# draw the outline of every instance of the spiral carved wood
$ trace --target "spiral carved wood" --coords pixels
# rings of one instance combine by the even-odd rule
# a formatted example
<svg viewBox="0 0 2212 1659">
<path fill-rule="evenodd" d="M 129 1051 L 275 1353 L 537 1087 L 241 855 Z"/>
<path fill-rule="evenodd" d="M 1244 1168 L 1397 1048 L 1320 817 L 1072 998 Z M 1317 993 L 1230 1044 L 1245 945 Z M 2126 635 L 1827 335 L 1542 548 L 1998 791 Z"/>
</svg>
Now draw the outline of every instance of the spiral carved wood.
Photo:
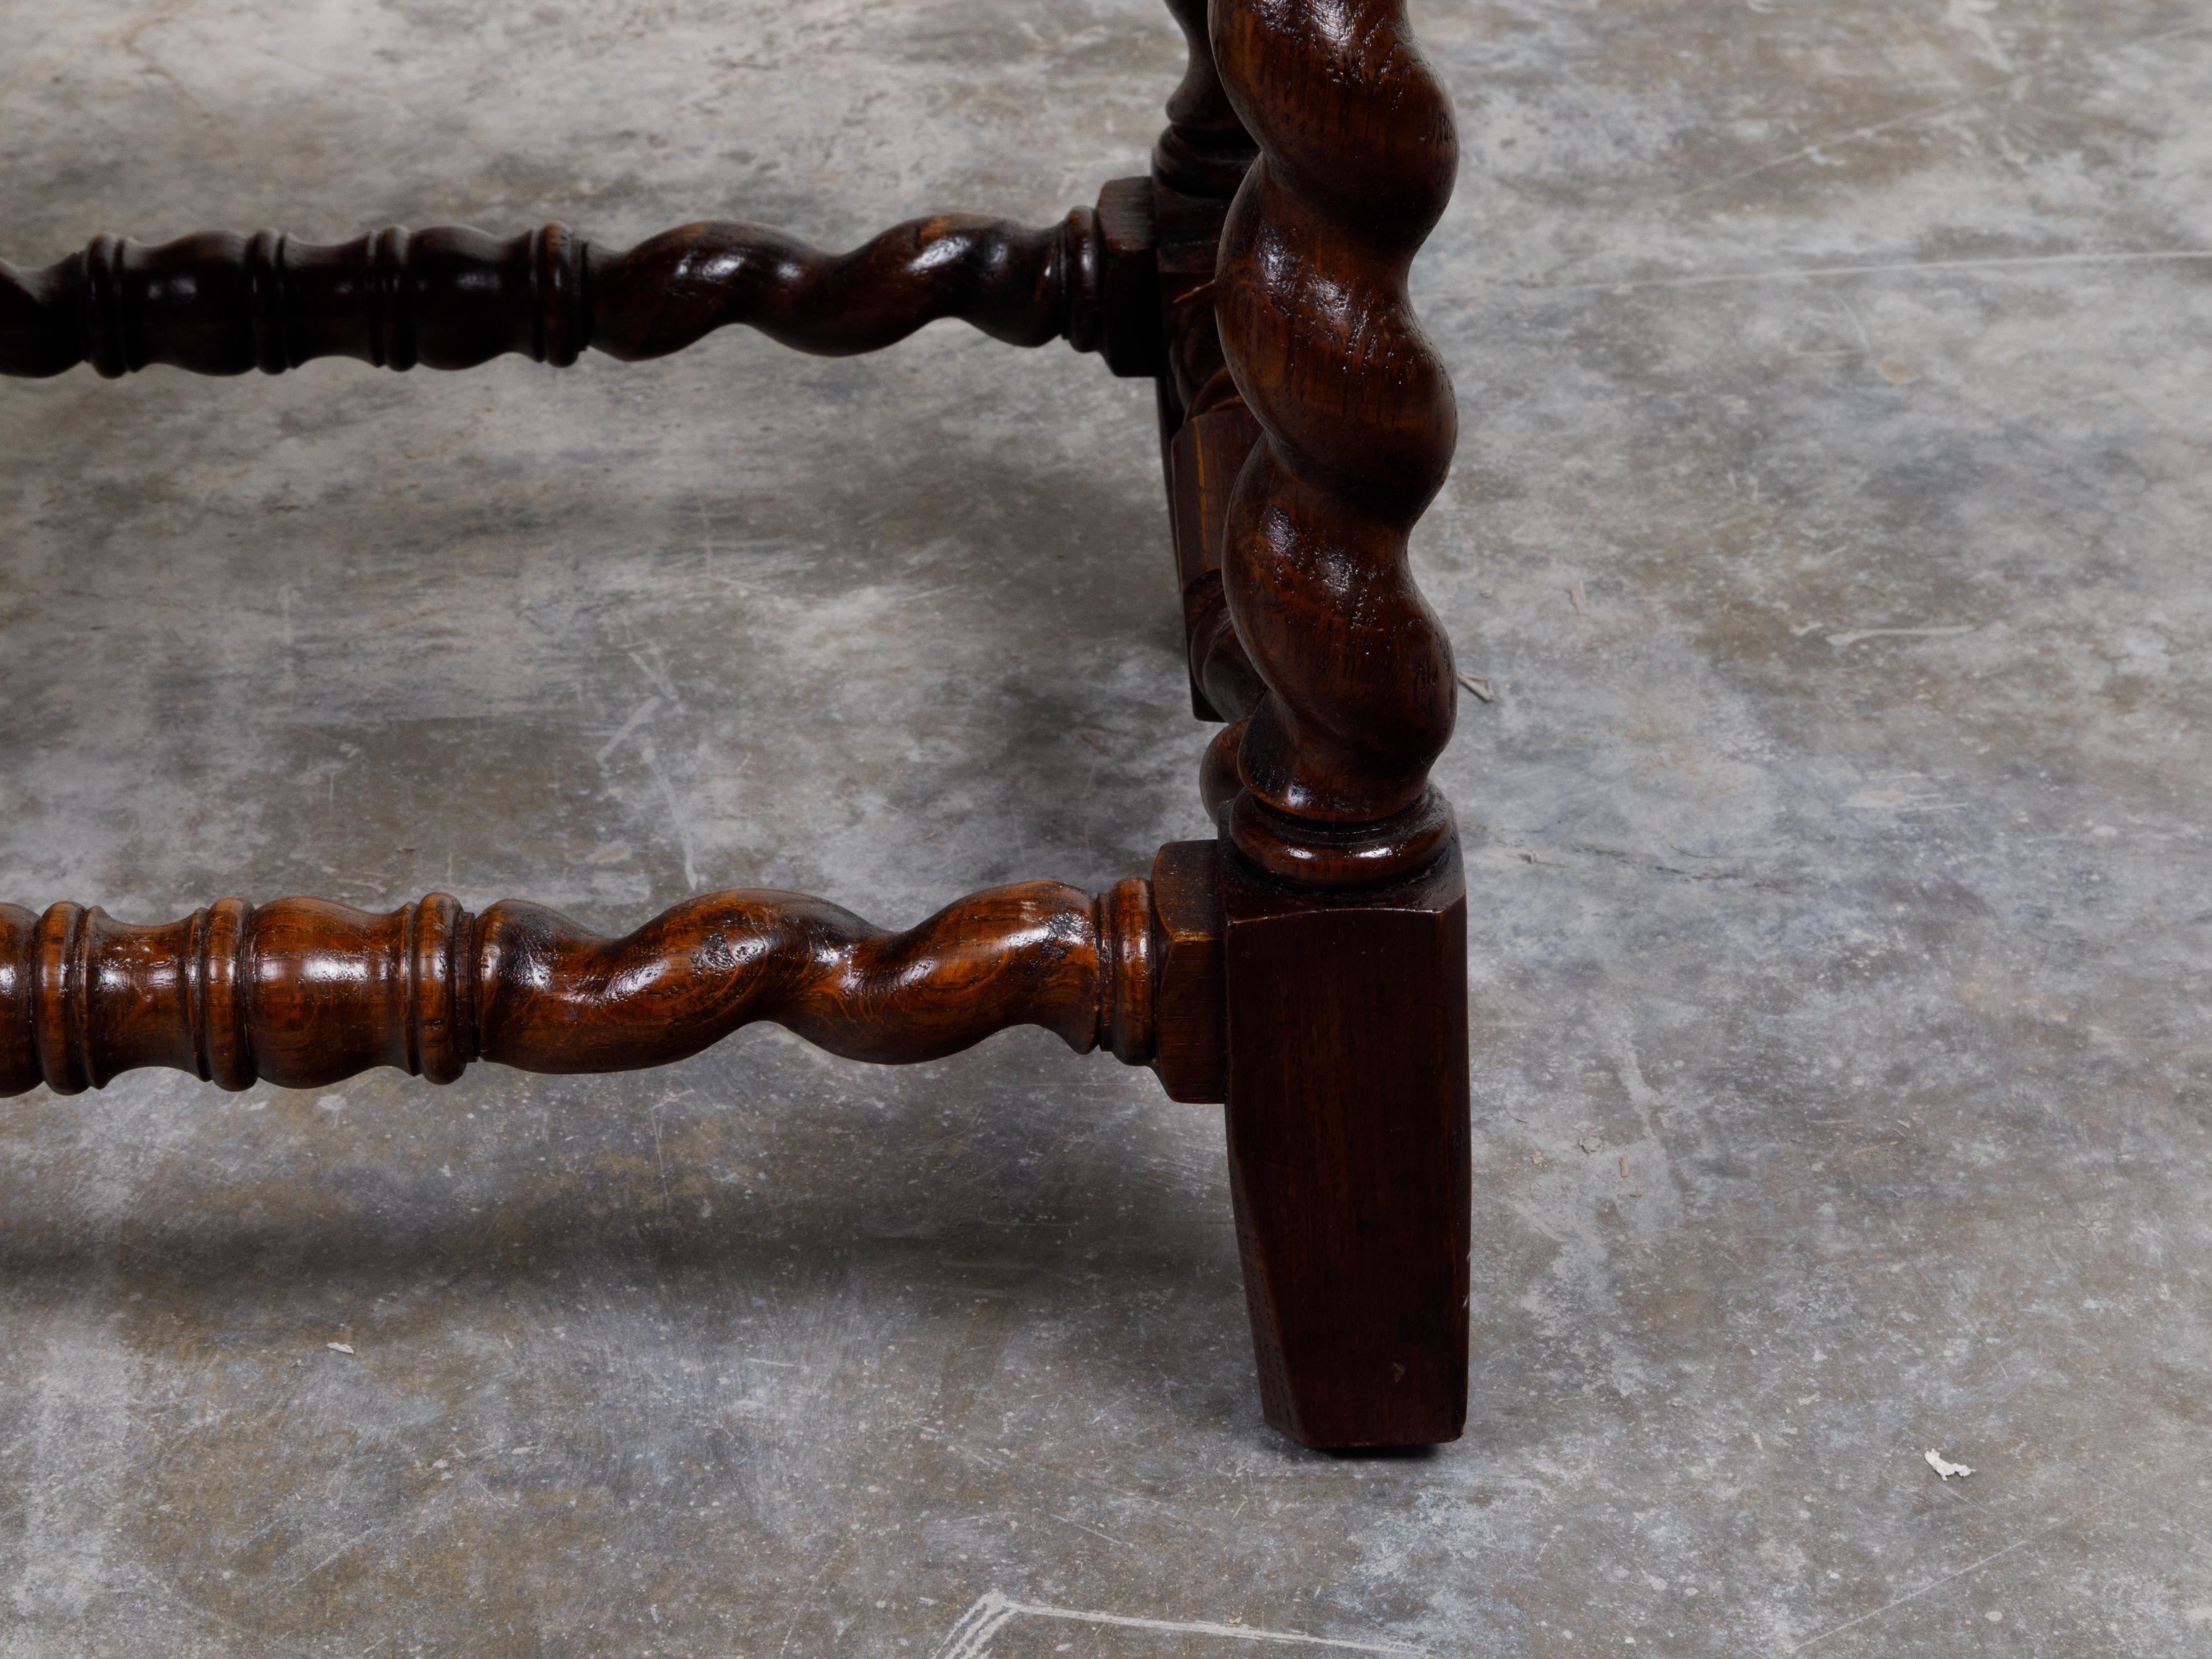
<svg viewBox="0 0 2212 1659">
<path fill-rule="evenodd" d="M 0 1097 L 46 1083 L 56 1093 L 74 1094 L 136 1066 L 170 1066 L 237 1091 L 259 1081 L 307 1089 L 384 1065 L 448 1083 L 479 1058 L 540 1073 L 602 1073 L 666 1064 L 695 1054 L 748 1023 L 769 1020 L 845 1057 L 896 1064 L 937 1059 L 1018 1024 L 1044 1025 L 1082 1054 L 1103 1042 L 1129 1064 L 1152 1062 L 1156 1047 L 1152 888 L 1131 878 L 1097 898 L 1058 883 L 1027 882 L 969 896 L 905 933 L 887 933 L 823 900 L 771 890 L 736 890 L 684 902 L 623 939 L 596 937 L 544 907 L 506 901 L 476 916 L 439 894 L 381 915 L 310 897 L 253 906 L 228 898 L 173 924 L 137 927 L 68 902 L 44 913 L 0 905 Z"/>
<path fill-rule="evenodd" d="M 1230 815 L 1236 845 L 1271 873 L 1322 884 L 1351 884 L 1402 873 L 1435 858 L 1452 831 L 1449 810 L 1426 781 L 1455 721 L 1455 677 L 1448 637 L 1410 578 L 1407 537 L 1444 480 L 1455 442 L 1455 406 L 1447 372 L 1413 317 L 1405 282 L 1411 259 L 1447 204 L 1456 168 L 1456 143 L 1449 100 L 1407 34 L 1402 0 L 1212 0 L 1211 35 L 1224 88 L 1261 151 L 1228 214 L 1213 295 L 1224 349 L 1237 391 L 1263 430 L 1232 495 L 1224 531 L 1224 581 L 1235 629 L 1267 690 L 1243 732 L 1237 763 L 1244 789 Z"/>
<path fill-rule="evenodd" d="M 111 379 L 160 362 L 204 374 L 279 373 L 317 357 L 351 356 L 383 368 L 467 368 L 507 352 L 566 367 L 587 346 L 628 362 L 674 353 L 722 326 L 745 323 L 794 348 L 830 356 L 878 350 L 939 318 L 958 318 L 1009 343 L 1035 346 L 1064 336 L 1084 351 L 1102 346 L 1097 214 L 1079 208 L 1059 225 L 1037 229 L 970 216 L 944 216 L 902 223 L 850 253 L 832 256 L 770 229 L 738 222 L 688 225 L 622 253 L 594 248 L 557 223 L 502 242 L 473 229 L 383 230 L 339 246 L 304 245 L 279 232 L 199 234 L 153 247 L 102 235 L 82 252 L 39 271 L 0 265 L 0 374 L 53 375 L 86 361 Z"/>
<path fill-rule="evenodd" d="M 1213 60 L 1208 29 L 1208 0 L 1166 0 L 1185 37 L 1188 48 L 1187 72 L 1166 106 L 1170 125 L 1162 134 L 1154 149 L 1152 175 L 1164 187 L 1192 196 L 1232 196 L 1255 151 L 1227 98 Z"/>
</svg>

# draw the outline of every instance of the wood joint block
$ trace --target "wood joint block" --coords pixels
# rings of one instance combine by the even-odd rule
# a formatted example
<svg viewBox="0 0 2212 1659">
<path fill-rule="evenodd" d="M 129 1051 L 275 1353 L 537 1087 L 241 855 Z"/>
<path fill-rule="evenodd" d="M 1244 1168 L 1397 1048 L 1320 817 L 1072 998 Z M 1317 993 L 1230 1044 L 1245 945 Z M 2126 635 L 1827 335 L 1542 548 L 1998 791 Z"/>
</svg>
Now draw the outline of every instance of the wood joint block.
<svg viewBox="0 0 2212 1659">
<path fill-rule="evenodd" d="M 1110 372 L 1121 378 L 1146 378 L 1159 374 L 1164 361 L 1152 181 L 1145 177 L 1109 180 L 1103 188 L 1095 210 L 1098 234 L 1098 282 L 1103 327 L 1099 350 Z"/>
<path fill-rule="evenodd" d="M 1183 1103 L 1217 1103 L 1224 1099 L 1225 1053 L 1222 957 L 1223 925 L 1219 847 L 1211 841 L 1168 843 L 1158 854 L 1152 878 L 1152 934 L 1158 1048 L 1152 1066 L 1170 1098 Z"/>
</svg>

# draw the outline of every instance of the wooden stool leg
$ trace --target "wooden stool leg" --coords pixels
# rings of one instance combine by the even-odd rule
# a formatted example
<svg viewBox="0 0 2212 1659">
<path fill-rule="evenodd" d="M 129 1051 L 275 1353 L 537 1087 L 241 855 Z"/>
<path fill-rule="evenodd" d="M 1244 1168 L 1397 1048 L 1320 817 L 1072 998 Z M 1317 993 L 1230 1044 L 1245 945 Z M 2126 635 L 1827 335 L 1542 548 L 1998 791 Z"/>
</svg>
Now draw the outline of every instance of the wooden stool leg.
<svg viewBox="0 0 2212 1659">
<path fill-rule="evenodd" d="M 1456 851 L 1417 879 L 1345 899 L 1267 883 L 1230 854 L 1224 890 L 1230 1164 L 1240 1247 L 1266 1416 L 1273 1427 L 1310 1446 L 1434 1443 L 1459 1437 L 1466 1412 L 1470 1194 L 1464 887 Z"/>
<path fill-rule="evenodd" d="M 1198 393 L 1170 453 L 1201 552 L 1218 510 L 1220 601 L 1237 648 L 1222 635 L 1201 568 L 1184 572 L 1194 677 L 1212 708 L 1232 721 L 1211 755 L 1205 792 L 1222 810 L 1229 1146 L 1239 1235 L 1267 1416 L 1283 1432 L 1318 1447 L 1425 1443 L 1457 1437 L 1466 1410 L 1470 1179 L 1464 882 L 1453 814 L 1427 778 L 1453 727 L 1455 683 L 1449 638 L 1411 579 L 1407 538 L 1447 474 L 1456 434 L 1456 399 L 1407 300 L 1407 268 L 1449 198 L 1457 157 L 1449 103 L 1407 33 L 1403 0 L 1210 0 L 1210 35 L 1220 84 L 1258 152 L 1227 213 L 1207 296 L 1231 386 Z M 1214 507 L 1224 465 L 1249 442 L 1225 501 Z"/>
</svg>

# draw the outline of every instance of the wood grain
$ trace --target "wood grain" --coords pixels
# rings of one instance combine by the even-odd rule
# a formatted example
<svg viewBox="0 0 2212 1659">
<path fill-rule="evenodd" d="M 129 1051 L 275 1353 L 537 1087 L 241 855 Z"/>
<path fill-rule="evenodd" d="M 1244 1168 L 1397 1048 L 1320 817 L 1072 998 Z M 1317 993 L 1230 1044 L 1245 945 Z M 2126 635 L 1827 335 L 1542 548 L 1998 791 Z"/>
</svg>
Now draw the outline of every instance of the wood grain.
<svg viewBox="0 0 2212 1659">
<path fill-rule="evenodd" d="M 310 245 L 278 232 L 198 234 L 153 247 L 102 235 L 82 252 L 40 270 L 0 266 L 0 374 L 48 377 L 86 362 L 111 379 L 161 363 L 204 374 L 277 374 L 320 357 L 351 357 L 381 368 L 465 369 L 507 353 L 566 367 L 587 347 L 628 362 L 678 352 L 717 329 L 744 324 L 803 351 L 836 356 L 881 349 L 938 319 L 957 318 L 1002 341 L 1030 347 L 1066 337 L 1083 349 L 1104 350 L 1123 373 L 1151 373 L 1146 340 L 1121 340 L 1115 319 L 1136 314 L 1157 342 L 1151 291 L 1133 311 L 1126 294 L 1109 304 L 1101 282 L 1131 280 L 1102 246 L 1098 211 L 1083 207 L 1053 226 L 1034 228 L 975 216 L 945 215 L 901 223 L 848 253 L 830 254 L 767 228 L 743 222 L 698 223 L 668 231 L 623 252 L 594 246 L 557 222 L 502 241 L 471 228 L 384 229 L 339 246 Z"/>
<path fill-rule="evenodd" d="M 1471 1188 L 1465 887 L 1455 846 L 1414 878 L 1352 890 L 1283 884 L 1231 856 L 1224 870 L 1228 1161 L 1264 1409 L 1275 1428 L 1316 1446 L 1424 1444 L 1456 1438 L 1463 1427 L 1467 1400 Z"/>
<path fill-rule="evenodd" d="M 776 1022 L 839 1055 L 898 1064 L 939 1058 L 1024 1023 L 1153 1069 L 1174 1099 L 1226 1101 L 1231 1192 L 1268 1420 L 1313 1445 L 1405 1443 L 1453 1438 L 1465 1419 L 1469 1171 L 1464 886 L 1452 813 L 1428 781 L 1456 710 L 1450 645 L 1410 577 L 1407 537 L 1445 478 L 1457 435 L 1450 380 L 1410 308 L 1407 270 L 1449 199 L 1457 159 L 1450 106 L 1407 33 L 1400 0 L 1171 0 L 1190 52 L 1147 178 L 1109 182 L 1097 204 L 1044 228 L 957 214 L 911 221 L 840 254 L 744 222 L 689 224 L 623 252 L 596 247 L 558 223 L 502 240 L 471 229 L 386 230 L 327 247 L 269 231 L 141 246 L 106 236 L 43 270 L 0 266 L 0 374 L 285 371 L 321 356 L 459 370 L 508 353 L 564 366 L 591 349 L 626 362 L 662 356 L 739 324 L 822 356 L 878 350 L 942 318 L 1023 346 L 1064 338 L 1121 374 L 1156 378 L 1194 711 L 1227 722 L 1206 752 L 1200 790 L 1221 838 L 1162 848 L 1152 873 L 1097 896 L 1042 881 L 975 893 L 899 933 L 805 895 L 747 890 L 689 900 L 623 938 L 601 937 L 542 907 L 507 901 L 476 915 L 441 894 L 379 915 L 315 899 L 219 902 L 175 923 L 135 927 L 75 904 L 0 909 L 0 1094 L 82 1091 L 136 1066 L 173 1066 L 224 1086 L 317 1087 L 380 1065 L 448 1083 L 480 1059 L 551 1073 L 611 1072 L 680 1061 L 754 1021 Z"/>
<path fill-rule="evenodd" d="M 603 1073 L 667 1064 L 696 1054 L 750 1022 L 771 1021 L 841 1056 L 893 1064 L 939 1059 L 1018 1024 L 1045 1026 L 1079 1054 L 1102 1045 L 1133 1066 L 1159 1059 L 1158 1008 L 1204 1000 L 1193 977 L 1218 972 L 1218 957 L 1192 940 L 1206 914 L 1184 902 L 1170 925 L 1156 920 L 1150 884 L 1132 878 L 1097 897 L 1051 881 L 1015 884 L 967 896 L 906 932 L 888 933 L 825 901 L 776 890 L 735 890 L 689 900 L 618 939 L 595 935 L 543 906 L 506 901 L 476 916 L 442 894 L 379 915 L 311 897 L 250 906 L 234 897 L 163 926 L 129 925 L 71 902 L 33 913 L 0 905 L 0 1096 L 45 1084 L 57 1094 L 76 1093 L 140 1066 L 179 1068 L 234 1091 L 259 1081 L 309 1089 L 380 1066 L 448 1083 L 479 1058 L 539 1073 Z M 1169 1047 L 1177 1075 L 1219 1074 L 1218 1039 L 1182 1018 Z"/>
<path fill-rule="evenodd" d="M 1407 535 L 1444 480 L 1455 443 L 1456 408 L 1448 374 L 1416 321 L 1406 289 L 1409 263 L 1447 204 L 1457 165 L 1452 110 L 1440 84 L 1410 40 L 1400 0 L 1212 0 L 1210 36 L 1224 92 L 1260 150 L 1228 213 L 1212 296 L 1230 374 L 1263 434 L 1239 477 L 1226 517 L 1223 568 L 1229 615 L 1266 691 L 1249 719 L 1237 757 L 1244 791 L 1231 817 L 1237 847 L 1261 868 L 1295 881 L 1339 885 L 1401 875 L 1440 855 L 1447 817 L 1427 778 L 1453 727 L 1455 690 L 1450 643 L 1408 572 Z"/>
<path fill-rule="evenodd" d="M 1455 162 L 1449 106 L 1407 39 L 1395 0 L 1213 0 L 1207 58 L 1191 28 L 1205 0 L 1169 0 L 1193 39 L 1193 64 L 1154 156 L 1153 203 L 1164 346 L 1158 404 L 1194 713 L 1226 722 L 1205 752 L 1200 795 L 1224 833 L 1215 864 L 1231 1182 L 1262 1400 L 1269 1423 L 1308 1445 L 1425 1444 L 1459 1436 L 1467 1405 L 1471 1177 L 1464 885 L 1451 811 L 1426 780 L 1455 713 L 1450 647 L 1407 569 L 1407 534 L 1444 477 L 1456 434 L 1450 386 L 1407 303 L 1406 270 L 1448 198 Z M 1230 165 L 1214 99 L 1229 104 L 1258 159 Z"/>
<path fill-rule="evenodd" d="M 1256 150 L 1225 93 L 1215 64 L 1210 39 L 1207 0 L 1167 0 L 1167 6 L 1184 33 L 1188 49 L 1187 72 L 1166 106 L 1170 122 L 1154 147 L 1153 178 L 1170 190 L 1196 196 L 1232 197 Z"/>
</svg>

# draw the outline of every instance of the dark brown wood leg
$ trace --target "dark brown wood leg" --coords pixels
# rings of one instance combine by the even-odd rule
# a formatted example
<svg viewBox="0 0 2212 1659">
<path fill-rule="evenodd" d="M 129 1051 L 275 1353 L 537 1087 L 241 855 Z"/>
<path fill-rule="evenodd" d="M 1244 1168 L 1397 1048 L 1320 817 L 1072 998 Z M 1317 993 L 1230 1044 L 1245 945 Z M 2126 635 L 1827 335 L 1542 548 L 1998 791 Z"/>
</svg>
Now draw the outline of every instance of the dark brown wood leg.
<svg viewBox="0 0 2212 1659">
<path fill-rule="evenodd" d="M 1273 1427 L 1318 1448 L 1429 1443 L 1458 1437 L 1466 1413 L 1470 1194 L 1464 883 L 1456 851 L 1416 879 L 1347 897 L 1273 884 L 1229 854 L 1224 893 L 1229 1073 L 1226 1111 L 1231 1178 L 1264 1408 Z"/>
<path fill-rule="evenodd" d="M 108 237 L 43 270 L 0 266 L 0 375 L 50 375 L 85 362 L 111 378 L 159 363 L 205 374 L 277 373 L 322 356 L 460 369 L 507 352 L 562 366 L 591 348 L 626 361 L 664 356 L 735 323 L 825 356 L 878 349 L 943 317 L 1023 346 L 1063 337 L 1121 375 L 1157 377 L 1195 713 L 1224 721 L 1200 780 L 1220 839 L 1164 848 L 1152 875 L 1097 897 L 1044 882 L 977 893 L 896 935 L 803 896 L 744 890 L 691 900 L 622 939 L 599 939 L 536 907 L 504 903 L 475 917 L 441 895 L 379 916 L 312 900 L 220 903 L 176 924 L 136 927 L 70 904 L 37 915 L 0 904 L 0 1093 L 82 1091 L 135 1066 L 176 1066 L 224 1085 L 315 1086 L 380 1064 L 449 1083 L 478 1059 L 544 1072 L 602 1072 L 679 1060 L 752 1020 L 773 1020 L 854 1059 L 923 1060 L 1024 1022 L 1154 1070 L 1176 1100 L 1224 1100 L 1241 1249 L 1268 1420 L 1313 1445 L 1409 1444 L 1455 1437 L 1465 1414 L 1469 1173 L 1463 883 L 1452 813 L 1427 778 L 1455 716 L 1450 645 L 1410 579 L 1406 539 L 1449 467 L 1457 404 L 1407 301 L 1406 269 L 1448 199 L 1456 156 L 1449 105 L 1407 35 L 1400 0 L 1167 0 L 1191 48 L 1148 179 L 1122 179 L 1053 227 L 946 215 L 908 222 L 836 256 L 749 223 L 691 224 L 619 252 L 553 226 L 502 241 L 466 229 L 384 230 L 342 246 L 209 234 L 149 248 Z"/>
<path fill-rule="evenodd" d="M 1182 303 L 1206 305 L 1212 328 L 1170 329 L 1168 360 L 1189 414 L 1170 446 L 1194 680 L 1214 712 L 1232 722 L 1210 753 L 1202 787 L 1223 823 L 1228 1152 L 1265 1412 L 1275 1428 L 1314 1446 L 1407 1445 L 1455 1439 L 1466 1419 L 1470 1184 L 1464 882 L 1453 814 L 1427 778 L 1454 723 L 1450 643 L 1410 578 L 1407 536 L 1446 475 L 1455 438 L 1455 399 L 1407 301 L 1407 266 L 1449 198 L 1455 161 L 1450 107 L 1407 33 L 1401 0 L 1350 0 L 1328 7 L 1261 0 L 1212 0 L 1209 21 L 1219 83 L 1258 151 L 1224 219 L 1215 267 Z M 1172 270 L 1163 215 L 1162 283 Z"/>
</svg>

